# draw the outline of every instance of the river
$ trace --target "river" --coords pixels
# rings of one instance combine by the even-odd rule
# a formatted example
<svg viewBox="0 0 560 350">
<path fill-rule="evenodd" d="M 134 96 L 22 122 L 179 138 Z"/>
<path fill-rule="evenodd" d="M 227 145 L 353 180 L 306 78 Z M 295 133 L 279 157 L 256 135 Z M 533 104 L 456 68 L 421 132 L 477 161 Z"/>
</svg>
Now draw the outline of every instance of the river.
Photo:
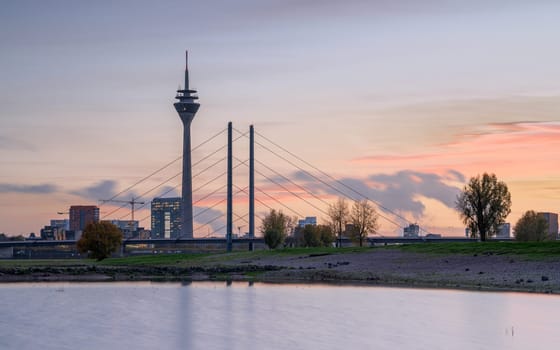
<svg viewBox="0 0 560 350">
<path fill-rule="evenodd" d="M 560 296 L 553 295 L 375 287 L 319 285 L 224 283 L 202 282 L 192 284 L 135 282 L 131 283 L 16 283 L 0 285 L 0 349 L 283 349 L 532 349 L 550 349 L 559 347 Z"/>
</svg>

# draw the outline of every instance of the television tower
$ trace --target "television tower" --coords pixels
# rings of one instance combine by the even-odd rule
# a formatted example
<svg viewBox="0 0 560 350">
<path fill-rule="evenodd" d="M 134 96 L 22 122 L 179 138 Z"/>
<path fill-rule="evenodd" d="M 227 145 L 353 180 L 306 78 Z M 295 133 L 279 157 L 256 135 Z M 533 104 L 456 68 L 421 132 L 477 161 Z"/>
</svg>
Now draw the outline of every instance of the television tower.
<svg viewBox="0 0 560 350">
<path fill-rule="evenodd" d="M 192 194 L 192 182 L 191 151 L 190 126 L 193 119 L 201 104 L 194 102 L 199 98 L 194 95 L 197 90 L 189 90 L 189 84 L 188 61 L 188 51 L 186 51 L 185 81 L 183 90 L 177 90 L 177 94 L 175 98 L 179 100 L 174 106 L 180 117 L 183 123 L 184 128 L 183 133 L 183 159 L 182 182 L 182 196 L 181 229 L 181 238 L 194 238 L 193 233 L 193 217 Z"/>
</svg>

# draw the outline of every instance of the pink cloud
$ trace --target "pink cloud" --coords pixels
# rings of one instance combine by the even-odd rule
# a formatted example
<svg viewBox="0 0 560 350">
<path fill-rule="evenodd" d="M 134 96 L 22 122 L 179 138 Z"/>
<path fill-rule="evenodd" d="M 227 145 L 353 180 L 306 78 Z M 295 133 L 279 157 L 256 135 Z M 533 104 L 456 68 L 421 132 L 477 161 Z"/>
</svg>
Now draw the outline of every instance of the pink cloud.
<svg viewBox="0 0 560 350">
<path fill-rule="evenodd" d="M 442 173 L 448 169 L 453 169 L 469 175 L 486 171 L 493 172 L 508 177 L 545 176 L 555 174 L 560 163 L 560 155 L 557 150 L 560 149 L 560 124 L 556 123 L 501 123 L 485 125 L 486 133 L 463 133 L 455 136 L 455 141 L 439 146 L 437 151 L 399 155 L 384 154 L 354 159 L 353 163 L 364 164 L 375 164 L 376 168 L 403 169 L 414 169 Z"/>
</svg>

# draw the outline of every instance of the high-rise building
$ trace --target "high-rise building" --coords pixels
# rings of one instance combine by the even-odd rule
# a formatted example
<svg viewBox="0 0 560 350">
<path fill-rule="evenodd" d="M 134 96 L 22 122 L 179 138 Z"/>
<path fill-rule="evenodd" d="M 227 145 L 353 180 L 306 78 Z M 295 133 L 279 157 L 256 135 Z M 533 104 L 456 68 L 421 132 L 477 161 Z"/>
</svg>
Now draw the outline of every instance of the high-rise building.
<svg viewBox="0 0 560 350">
<path fill-rule="evenodd" d="M 554 240 L 558 239 L 559 228 L 558 223 L 558 214 L 556 213 L 544 212 L 539 212 L 538 215 L 544 217 L 547 222 L 547 234 L 549 238 L 550 239 Z"/>
<path fill-rule="evenodd" d="M 79 231 L 83 231 L 88 224 L 93 223 L 99 222 L 99 209 L 97 206 L 87 205 L 76 205 L 70 207 L 69 214 L 70 218 L 70 230 L 78 232 Z"/>
<path fill-rule="evenodd" d="M 195 95 L 196 90 L 191 90 L 189 86 L 188 57 L 188 51 L 186 54 L 186 61 L 184 83 L 184 89 L 178 89 L 176 97 L 179 101 L 173 104 L 180 117 L 183 124 L 183 160 L 182 183 L 182 195 L 181 236 L 185 238 L 193 238 L 193 217 L 192 194 L 192 179 L 191 156 L 191 148 L 190 127 L 195 115 L 199 108 L 200 104 L 194 101 L 199 98 Z"/>
<path fill-rule="evenodd" d="M 419 237 L 419 232 L 420 230 L 419 225 L 415 224 L 411 224 L 407 227 L 403 228 L 403 237 L 408 238 L 415 238 Z"/>
<path fill-rule="evenodd" d="M 151 238 L 191 238 L 193 237 L 181 237 L 181 229 L 182 199 L 179 197 L 174 197 L 172 198 L 154 198 L 151 203 Z"/>
</svg>

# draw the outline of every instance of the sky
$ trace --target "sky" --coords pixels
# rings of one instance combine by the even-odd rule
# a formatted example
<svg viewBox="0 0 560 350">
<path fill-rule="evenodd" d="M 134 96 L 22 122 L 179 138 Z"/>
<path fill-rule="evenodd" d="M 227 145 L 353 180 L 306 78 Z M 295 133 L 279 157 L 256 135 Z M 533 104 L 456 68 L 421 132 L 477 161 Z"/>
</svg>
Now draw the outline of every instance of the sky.
<svg viewBox="0 0 560 350">
<path fill-rule="evenodd" d="M 154 196 L 179 194 L 180 157 L 182 148 L 182 125 L 173 107 L 175 91 L 183 79 L 184 53 L 188 49 L 191 87 L 198 90 L 201 106 L 191 126 L 193 147 L 210 140 L 193 151 L 193 183 L 195 206 L 195 236 L 223 235 L 223 217 L 204 225 L 224 212 L 225 150 L 211 154 L 225 144 L 227 122 L 234 122 L 234 142 L 235 228 L 247 231 L 247 175 L 248 141 L 245 134 L 251 123 L 257 132 L 257 213 L 260 218 L 272 207 L 293 216 L 316 216 L 324 222 L 326 207 L 344 192 L 354 199 L 366 195 L 380 205 L 380 235 L 398 235 L 407 223 L 416 222 L 427 232 L 462 236 L 465 228 L 454 208 L 455 198 L 469 178 L 488 171 L 507 184 L 512 196 L 512 212 L 506 220 L 514 224 L 526 210 L 560 212 L 560 87 L 560 48 L 557 43 L 560 28 L 560 3 L 556 1 L 475 0 L 471 1 L 306 0 L 292 1 L 48 1 L 3 1 L 0 16 L 0 231 L 10 235 L 36 233 L 52 219 L 62 219 L 71 205 L 100 205 L 102 219 L 130 219 L 130 208 L 98 201 L 111 198 L 171 162 L 168 167 L 115 198 L 126 201 L 134 197 L 147 203 L 135 212 L 142 226 L 150 228 L 149 203 Z M 276 144 L 300 158 L 295 159 Z M 340 182 L 357 191 L 349 192 Z"/>
</svg>

